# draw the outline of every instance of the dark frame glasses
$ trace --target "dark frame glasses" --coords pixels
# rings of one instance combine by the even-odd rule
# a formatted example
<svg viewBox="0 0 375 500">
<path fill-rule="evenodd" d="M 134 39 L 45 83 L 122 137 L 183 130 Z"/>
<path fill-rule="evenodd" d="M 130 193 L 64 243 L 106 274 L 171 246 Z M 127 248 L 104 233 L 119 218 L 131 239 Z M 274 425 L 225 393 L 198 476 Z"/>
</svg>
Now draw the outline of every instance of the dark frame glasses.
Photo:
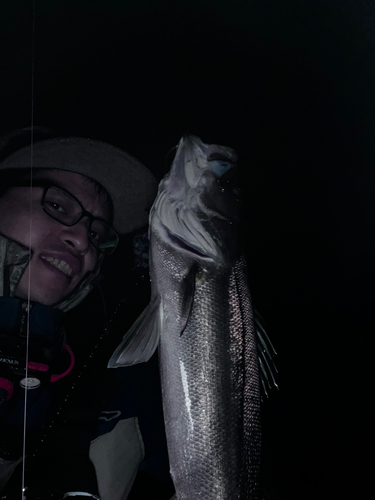
<svg viewBox="0 0 375 500">
<path fill-rule="evenodd" d="M 115 250 L 119 241 L 119 234 L 107 222 L 94 216 L 84 209 L 79 200 L 73 195 L 51 181 L 43 181 L 37 180 L 36 182 L 28 183 L 18 183 L 18 187 L 39 187 L 43 189 L 43 194 L 41 200 L 41 206 L 44 212 L 49 216 L 60 223 L 68 227 L 73 226 L 85 217 L 89 218 L 89 225 L 88 230 L 90 243 L 102 253 L 106 255 L 112 254 Z"/>
</svg>

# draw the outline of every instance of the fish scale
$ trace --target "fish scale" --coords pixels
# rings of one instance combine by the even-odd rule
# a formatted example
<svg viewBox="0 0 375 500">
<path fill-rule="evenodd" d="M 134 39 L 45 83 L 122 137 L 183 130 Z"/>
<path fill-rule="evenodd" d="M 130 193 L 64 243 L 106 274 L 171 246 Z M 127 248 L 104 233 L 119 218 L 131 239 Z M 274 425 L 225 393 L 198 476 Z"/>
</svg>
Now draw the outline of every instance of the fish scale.
<svg viewBox="0 0 375 500">
<path fill-rule="evenodd" d="M 231 300 L 233 304 L 230 308 L 233 313 L 233 324 L 229 330 L 236 332 L 243 331 L 244 355 L 242 366 L 243 374 L 243 385 L 239 392 L 243 394 L 243 458 L 244 462 L 243 470 L 249 472 L 243 476 L 246 480 L 244 489 L 250 492 L 250 498 L 257 498 L 259 487 L 259 478 L 261 443 L 260 404 L 260 391 L 258 354 L 251 300 L 247 282 L 247 272 L 245 260 L 243 256 L 236 264 L 233 269 L 231 291 Z M 240 354 L 235 352 L 232 359 L 233 365 L 237 356 Z"/>
<path fill-rule="evenodd" d="M 172 476 L 179 500 L 204 498 L 208 500 L 257 499 L 260 450 L 260 420 L 258 366 L 252 319 L 250 298 L 246 283 L 246 270 L 243 259 L 233 266 L 222 269 L 208 266 L 197 273 L 192 311 L 187 325 L 182 334 L 180 330 L 178 305 L 183 302 L 180 280 L 174 278 L 178 269 L 178 276 L 188 263 L 164 247 L 161 255 L 158 251 L 164 245 L 160 241 L 152 255 L 152 270 L 159 288 L 168 291 L 165 297 L 164 326 L 160 341 L 160 359 L 165 421 Z M 160 272 L 168 261 L 169 273 Z"/>
</svg>

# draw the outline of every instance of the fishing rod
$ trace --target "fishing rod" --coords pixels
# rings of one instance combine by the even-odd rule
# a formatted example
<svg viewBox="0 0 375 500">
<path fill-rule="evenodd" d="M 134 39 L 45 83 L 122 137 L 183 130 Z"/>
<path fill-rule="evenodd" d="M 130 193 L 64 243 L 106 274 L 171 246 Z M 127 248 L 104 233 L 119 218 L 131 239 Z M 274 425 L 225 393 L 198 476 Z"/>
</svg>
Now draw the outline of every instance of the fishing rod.
<svg viewBox="0 0 375 500">
<path fill-rule="evenodd" d="M 27 412 L 28 392 L 32 386 L 33 382 L 29 376 L 29 350 L 30 328 L 31 291 L 31 266 L 32 250 L 31 246 L 32 230 L 32 198 L 33 176 L 33 157 L 34 135 L 33 126 L 34 128 L 34 110 L 35 60 L 35 0 L 32 0 L 32 12 L 31 49 L 31 111 L 30 122 L 31 128 L 30 147 L 30 185 L 29 194 L 30 198 L 29 205 L 30 220 L 29 225 L 29 243 L 28 247 L 29 255 L 29 264 L 27 268 L 28 272 L 27 296 L 26 325 L 26 341 L 25 364 L 25 380 L 24 403 L 23 436 L 22 465 L 22 473 L 21 496 L 22 500 L 27 500 L 26 494 L 27 490 L 25 474 L 26 470 L 26 444 L 27 422 Z"/>
</svg>

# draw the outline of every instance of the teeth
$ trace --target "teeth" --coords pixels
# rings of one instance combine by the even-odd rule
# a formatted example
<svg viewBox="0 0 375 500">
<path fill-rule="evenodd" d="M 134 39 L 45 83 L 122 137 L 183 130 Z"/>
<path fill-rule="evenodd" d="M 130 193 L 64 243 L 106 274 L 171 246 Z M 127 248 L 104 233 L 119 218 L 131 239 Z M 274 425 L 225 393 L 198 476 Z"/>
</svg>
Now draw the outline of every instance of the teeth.
<svg viewBox="0 0 375 500">
<path fill-rule="evenodd" d="M 69 276 L 72 274 L 72 270 L 70 266 L 65 261 L 50 257 L 46 257 L 42 256 L 42 260 L 43 259 L 50 263 L 66 275 Z"/>
</svg>

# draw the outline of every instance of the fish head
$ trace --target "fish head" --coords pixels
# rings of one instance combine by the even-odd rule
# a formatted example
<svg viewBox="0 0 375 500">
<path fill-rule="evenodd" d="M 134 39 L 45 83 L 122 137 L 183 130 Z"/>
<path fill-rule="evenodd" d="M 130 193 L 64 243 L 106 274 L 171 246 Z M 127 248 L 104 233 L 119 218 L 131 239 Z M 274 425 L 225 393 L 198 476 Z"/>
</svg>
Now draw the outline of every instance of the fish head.
<svg viewBox="0 0 375 500">
<path fill-rule="evenodd" d="M 158 195 L 150 214 L 150 223 L 151 231 L 155 231 L 176 250 L 196 260 L 208 263 L 213 262 L 218 265 L 225 265 L 239 255 L 237 232 L 240 219 L 240 193 L 237 177 L 237 153 L 232 149 L 224 146 L 204 144 L 197 136 L 185 136 L 180 139 L 171 169 L 159 185 Z"/>
<path fill-rule="evenodd" d="M 208 145 L 203 143 L 198 137 L 192 136 L 183 137 L 182 150 L 186 150 L 186 158 L 184 170 L 189 186 L 196 189 L 199 195 L 200 203 L 203 212 L 202 217 L 211 215 L 213 219 L 221 219 L 233 224 L 238 220 L 240 213 L 240 191 L 238 181 L 238 154 L 231 148 L 218 145 Z"/>
</svg>

